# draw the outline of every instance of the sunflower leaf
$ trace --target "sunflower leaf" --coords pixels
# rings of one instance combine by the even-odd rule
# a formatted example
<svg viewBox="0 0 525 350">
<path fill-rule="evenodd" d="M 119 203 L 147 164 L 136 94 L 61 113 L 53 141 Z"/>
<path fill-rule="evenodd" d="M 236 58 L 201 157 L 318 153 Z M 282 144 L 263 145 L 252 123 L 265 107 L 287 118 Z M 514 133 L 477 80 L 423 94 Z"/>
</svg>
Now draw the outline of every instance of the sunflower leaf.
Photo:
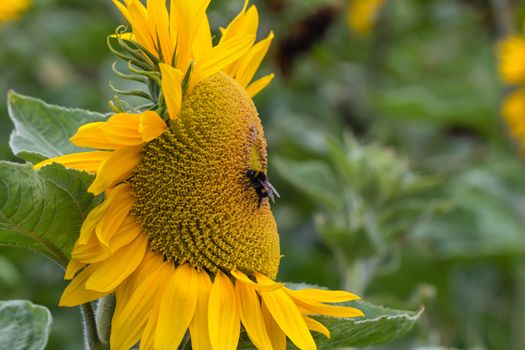
<svg viewBox="0 0 525 350">
<path fill-rule="evenodd" d="M 8 109 L 9 115 L 15 126 L 15 130 L 11 134 L 9 145 L 14 155 L 22 159 L 35 163 L 49 158 L 71 153 L 86 151 L 86 149 L 77 147 L 70 143 L 69 139 L 77 130 L 84 123 L 106 120 L 104 115 L 80 109 L 71 109 L 48 104 L 40 100 L 18 94 L 12 91 L 8 95 Z"/>
<path fill-rule="evenodd" d="M 54 164 L 45 167 L 35 173 L 31 164 L 20 164 L 0 161 L 0 245 L 15 246 L 38 252 L 50 258 L 65 267 L 68 261 L 74 243 L 78 235 L 81 224 L 93 206 L 97 204 L 97 199 L 86 191 L 92 179 L 91 175 L 73 170 L 66 169 L 62 165 Z"/>
<path fill-rule="evenodd" d="M 423 308 L 415 312 L 402 310 L 397 310 L 391 309 L 361 301 L 348 302 L 344 305 L 355 307 L 361 310 L 365 313 L 365 317 L 349 318 L 336 318 L 321 316 L 315 316 L 313 317 L 328 328 L 331 334 L 331 340 L 318 333 L 313 333 L 315 341 L 319 349 L 330 349 L 348 347 L 364 347 L 372 345 L 387 343 L 406 334 L 411 330 L 422 314 Z M 239 345 L 239 349 L 255 349 L 244 332 Z M 286 348 L 295 349 L 294 345 L 289 340 Z"/>
<path fill-rule="evenodd" d="M 46 345 L 52 321 L 52 316 L 48 309 L 39 305 L 35 305 L 28 301 L 22 300 L 0 301 L 0 343 L 2 349 L 21 350 L 36 350 L 43 349 Z"/>
</svg>

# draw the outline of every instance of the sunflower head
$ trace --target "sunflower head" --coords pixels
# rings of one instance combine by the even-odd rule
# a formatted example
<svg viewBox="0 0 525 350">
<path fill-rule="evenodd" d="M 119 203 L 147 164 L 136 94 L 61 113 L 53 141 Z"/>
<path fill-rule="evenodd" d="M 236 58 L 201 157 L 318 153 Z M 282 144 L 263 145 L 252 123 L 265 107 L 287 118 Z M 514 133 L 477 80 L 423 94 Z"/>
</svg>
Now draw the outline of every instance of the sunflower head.
<svg viewBox="0 0 525 350">
<path fill-rule="evenodd" d="M 242 87 L 232 78 L 221 72 L 201 81 L 185 99 L 179 116 L 161 136 L 146 145 L 143 150 L 143 157 L 129 181 L 136 199 L 132 213 L 138 218 L 149 238 L 152 250 L 161 254 L 168 260 L 179 264 L 187 261 L 194 267 L 215 273 L 221 270 L 227 272 L 236 268 L 251 275 L 258 272 L 275 278 L 279 262 L 279 240 L 275 223 L 267 200 L 259 208 L 257 193 L 251 185 L 247 173 L 254 168 L 266 173 L 266 145 L 261 124 L 255 106 Z"/>
</svg>

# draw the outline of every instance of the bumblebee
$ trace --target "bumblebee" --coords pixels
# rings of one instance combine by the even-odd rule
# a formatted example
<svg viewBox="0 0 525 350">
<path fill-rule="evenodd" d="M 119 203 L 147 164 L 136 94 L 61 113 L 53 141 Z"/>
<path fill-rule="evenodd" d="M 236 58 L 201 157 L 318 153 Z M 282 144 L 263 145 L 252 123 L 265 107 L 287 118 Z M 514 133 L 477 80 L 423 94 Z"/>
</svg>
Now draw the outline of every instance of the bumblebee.
<svg viewBox="0 0 525 350">
<path fill-rule="evenodd" d="M 270 198 L 275 203 L 275 197 L 281 197 L 277 191 L 269 181 L 267 177 L 263 172 L 251 169 L 246 172 L 246 176 L 249 178 L 250 186 L 254 188 L 258 197 L 258 208 L 260 208 L 262 201 L 266 198 Z"/>
</svg>

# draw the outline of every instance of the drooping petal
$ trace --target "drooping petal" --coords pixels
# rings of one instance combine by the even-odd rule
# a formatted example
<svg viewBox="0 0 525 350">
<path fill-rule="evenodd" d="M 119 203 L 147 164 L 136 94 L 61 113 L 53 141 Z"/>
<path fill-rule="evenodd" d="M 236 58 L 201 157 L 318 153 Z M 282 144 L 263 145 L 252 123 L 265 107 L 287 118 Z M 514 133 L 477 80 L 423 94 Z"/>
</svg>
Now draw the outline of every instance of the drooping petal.
<svg viewBox="0 0 525 350">
<path fill-rule="evenodd" d="M 128 146 L 139 146 L 154 139 L 164 132 L 167 127 L 165 123 L 156 112 L 151 111 L 147 111 L 141 114 L 118 113 L 111 117 L 103 127 L 103 130 L 107 140 L 112 143 L 121 145 L 121 147 Z"/>
<path fill-rule="evenodd" d="M 91 290 L 85 289 L 85 283 L 92 273 L 93 269 L 89 266 L 79 273 L 67 286 L 62 294 L 61 298 L 59 302 L 59 306 L 75 306 L 83 304 L 97 299 L 107 294 Z"/>
<path fill-rule="evenodd" d="M 102 163 L 97 171 L 97 175 L 95 179 L 88 189 L 88 191 L 96 195 L 100 194 L 106 189 L 119 183 L 130 177 L 143 156 L 141 148 L 128 147 L 114 151 L 112 155 L 107 160 Z"/>
<path fill-rule="evenodd" d="M 112 330 L 110 340 L 110 345 L 112 349 L 129 349 L 138 342 L 153 311 L 151 307 L 163 294 L 165 287 L 165 281 L 171 278 L 175 269 L 172 264 L 164 263 L 161 257 L 154 254 L 150 253 L 144 260 L 135 273 L 131 276 L 120 286 L 116 289 L 116 306 L 112 322 Z"/>
<path fill-rule="evenodd" d="M 162 89 L 168 110 L 170 118 L 173 120 L 177 118 L 181 110 L 182 104 L 182 87 L 183 73 L 179 70 L 165 64 L 159 64 L 162 76 L 162 82 L 161 80 Z"/>
<path fill-rule="evenodd" d="M 110 250 L 110 243 L 109 243 L 118 231 L 124 221 L 128 216 L 135 200 L 130 185 L 126 184 L 122 184 L 119 188 L 119 192 L 115 196 L 106 213 L 100 219 L 95 228 L 96 235 L 101 244 Z"/>
<path fill-rule="evenodd" d="M 160 300 L 156 300 L 152 306 L 149 314 L 149 318 L 144 330 L 140 339 L 140 345 L 139 350 L 149 350 L 154 349 L 155 333 L 158 321 L 158 315 L 160 307 Z"/>
<path fill-rule="evenodd" d="M 211 345 L 209 336 L 208 317 L 209 294 L 212 284 L 209 275 L 205 272 L 197 272 L 197 305 L 193 319 L 190 324 L 189 328 L 191 337 L 192 349 L 195 350 L 206 350 L 211 349 Z"/>
<path fill-rule="evenodd" d="M 71 258 L 68 264 L 65 272 L 64 279 L 69 280 L 73 279 L 77 272 L 81 270 L 82 268 L 86 266 L 86 264 L 77 259 L 73 258 Z"/>
<path fill-rule="evenodd" d="M 289 295 L 282 288 L 271 292 L 259 292 L 260 295 L 275 321 L 279 326 L 295 345 L 301 349 L 316 349 L 316 345 L 301 314 Z"/>
<path fill-rule="evenodd" d="M 94 271 L 85 283 L 87 289 L 95 290 L 101 292 L 109 292 L 114 290 L 126 278 L 132 273 L 142 261 L 147 248 L 147 235 L 139 235 L 136 239 L 123 249 L 118 251 L 102 262 L 91 265 Z"/>
<path fill-rule="evenodd" d="M 179 345 L 183 338 L 195 313 L 197 302 L 197 277 L 197 271 L 187 263 L 178 267 L 169 280 L 163 281 L 167 286 L 161 301 L 157 327 L 155 337 L 155 349 L 159 350 L 166 349 L 176 349 Z"/>
<path fill-rule="evenodd" d="M 216 276 L 210 291 L 209 307 L 208 312 L 210 340 L 213 350 L 236 350 L 240 332 L 240 317 L 234 288 L 229 278 L 223 273 L 219 272 Z"/>
<path fill-rule="evenodd" d="M 251 97 L 253 97 L 259 93 L 261 91 L 273 80 L 274 76 L 274 74 L 269 74 L 257 80 L 249 85 L 246 89 L 247 94 Z"/>
<path fill-rule="evenodd" d="M 96 239 L 95 229 L 100 220 L 104 216 L 111 205 L 116 198 L 118 199 L 125 192 L 129 192 L 129 186 L 125 184 L 117 185 L 112 191 L 106 191 L 106 197 L 104 201 L 99 205 L 90 211 L 83 223 L 81 227 L 79 237 L 75 243 L 75 246 L 72 253 L 74 255 L 76 249 L 80 246 L 88 244 L 92 239 Z"/>
<path fill-rule="evenodd" d="M 252 343 L 259 349 L 271 349 L 272 347 L 271 342 L 266 329 L 261 309 L 261 306 L 259 298 L 255 290 L 248 284 L 247 284 L 238 280 L 235 284 L 235 290 L 240 309 L 240 315 L 241 321 Z"/>
<path fill-rule="evenodd" d="M 272 316 L 266 305 L 262 301 L 261 305 L 261 309 L 266 328 L 274 350 L 286 350 L 286 335 L 275 321 Z"/>
<path fill-rule="evenodd" d="M 92 173 L 96 172 L 97 168 L 99 167 L 100 163 L 106 160 L 111 156 L 112 152 L 104 151 L 95 151 L 91 152 L 86 152 L 71 154 L 66 155 L 48 159 L 37 164 L 34 167 L 35 170 L 38 170 L 44 166 L 54 163 L 58 163 L 64 165 L 65 167 L 88 172 Z"/>
<path fill-rule="evenodd" d="M 104 129 L 106 122 L 92 122 L 94 123 L 89 123 L 82 126 L 77 130 L 76 134 L 71 137 L 70 140 L 73 144 L 80 147 L 84 147 L 100 149 L 105 150 L 113 150 L 121 147 L 121 145 L 117 143 L 111 142 L 108 140 L 105 134 Z"/>
<path fill-rule="evenodd" d="M 152 111 L 146 111 L 140 114 L 139 132 L 142 138 L 143 142 L 148 142 L 156 138 L 162 134 L 166 130 L 167 126 L 165 122 L 160 117 L 156 112 Z"/>
<path fill-rule="evenodd" d="M 260 278 L 261 282 L 257 283 L 253 281 L 245 274 L 240 271 L 236 270 L 232 270 L 230 273 L 238 280 L 248 285 L 252 288 L 256 290 L 265 291 L 270 291 L 278 289 L 284 287 L 282 283 L 278 283 L 268 278 L 264 279 Z"/>
<path fill-rule="evenodd" d="M 355 300 L 359 300 L 360 297 L 352 293 L 346 291 L 338 290 L 328 290 L 308 288 L 307 289 L 291 290 L 286 287 L 286 291 L 290 294 L 298 298 L 303 299 L 308 299 L 319 302 L 328 303 L 334 303 L 350 301 Z"/>
<path fill-rule="evenodd" d="M 292 294 L 291 296 L 297 306 L 301 311 L 301 313 L 309 315 L 313 315 L 317 314 L 335 317 L 352 317 L 365 316 L 361 310 L 351 307 L 332 305 L 323 304 L 318 302 L 313 301 L 310 299 L 300 298 Z"/>
<path fill-rule="evenodd" d="M 327 338 L 330 339 L 330 333 L 328 329 L 322 324 L 316 320 L 312 318 L 307 316 L 303 316 L 304 319 L 309 329 L 318 332 L 322 334 Z"/>
</svg>

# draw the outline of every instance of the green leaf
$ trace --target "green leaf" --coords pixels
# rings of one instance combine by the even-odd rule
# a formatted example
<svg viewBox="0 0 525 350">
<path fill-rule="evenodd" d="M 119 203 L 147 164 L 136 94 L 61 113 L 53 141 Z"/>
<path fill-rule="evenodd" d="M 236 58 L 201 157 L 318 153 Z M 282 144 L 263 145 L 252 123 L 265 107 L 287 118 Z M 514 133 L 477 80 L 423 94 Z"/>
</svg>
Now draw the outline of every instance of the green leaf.
<svg viewBox="0 0 525 350">
<path fill-rule="evenodd" d="M 37 350 L 42 349 L 46 346 L 52 320 L 51 314 L 47 308 L 39 305 L 35 305 L 28 301 L 21 300 L 0 301 L 0 343 L 2 349 L 19 350 Z"/>
<path fill-rule="evenodd" d="M 15 126 L 15 130 L 11 133 L 10 144 L 13 154 L 22 159 L 35 163 L 45 159 L 66 154 L 82 152 L 88 149 L 76 147 L 69 142 L 69 138 L 74 135 L 78 128 L 86 123 L 105 120 L 104 115 L 84 110 L 66 108 L 47 104 L 37 99 L 17 94 L 11 91 L 8 96 L 8 107 L 9 115 Z"/>
<path fill-rule="evenodd" d="M 361 301 L 344 303 L 344 305 L 355 307 L 363 311 L 366 316 L 355 318 L 337 318 L 321 316 L 315 316 L 313 317 L 328 328 L 331 334 L 331 339 L 327 339 L 323 335 L 313 332 L 315 341 L 319 349 L 330 349 L 346 347 L 364 347 L 377 344 L 384 344 L 402 336 L 409 332 L 418 320 L 423 312 L 423 308 L 415 312 L 391 309 Z M 244 332 L 239 345 L 239 349 L 254 349 L 254 348 Z M 288 340 L 288 350 L 297 348 Z"/>
<path fill-rule="evenodd" d="M 415 312 L 401 310 L 397 310 L 386 308 L 361 301 L 351 302 L 346 304 L 355 307 L 363 311 L 366 316 L 361 318 L 353 318 L 343 319 L 320 316 L 314 317 L 326 326 L 331 331 L 331 340 L 325 338 L 324 336 L 317 334 L 314 337 L 318 345 L 319 349 L 331 349 L 335 347 L 363 347 L 376 344 L 384 344 L 389 342 L 404 335 L 410 331 L 418 320 L 423 312 L 423 307 Z"/>
<path fill-rule="evenodd" d="M 61 265 L 66 266 L 74 243 L 78 235 L 80 227 L 88 212 L 97 204 L 97 199 L 86 191 L 93 178 L 90 174 L 67 169 L 58 164 L 49 165 L 36 172 L 30 164 L 19 164 L 7 162 L 0 162 L 0 245 L 16 246 L 32 250 L 46 255 Z"/>
</svg>

